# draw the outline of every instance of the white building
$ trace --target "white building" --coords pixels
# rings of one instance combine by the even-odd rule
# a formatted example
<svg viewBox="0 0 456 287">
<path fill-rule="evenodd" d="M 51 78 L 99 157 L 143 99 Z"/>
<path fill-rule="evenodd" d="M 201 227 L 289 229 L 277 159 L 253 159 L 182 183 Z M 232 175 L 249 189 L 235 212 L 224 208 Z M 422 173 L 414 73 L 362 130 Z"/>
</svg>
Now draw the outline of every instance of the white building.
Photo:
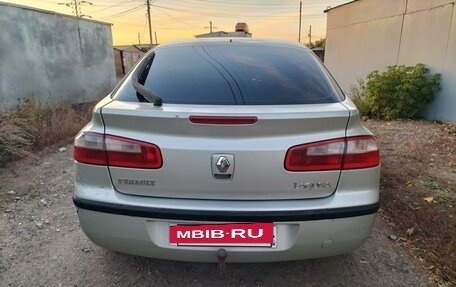
<svg viewBox="0 0 456 287">
<path fill-rule="evenodd" d="M 365 78 L 367 74 L 374 70 L 383 71 L 387 65 L 414 65 L 418 63 L 423 63 L 434 73 L 441 73 L 441 90 L 437 93 L 434 101 L 425 109 L 424 114 L 427 118 L 442 120 L 456 120 L 456 16 L 455 1 L 445 0 L 357 0 L 335 7 L 327 9 L 327 29 L 325 59 L 325 63 L 345 91 L 360 78 Z"/>
</svg>

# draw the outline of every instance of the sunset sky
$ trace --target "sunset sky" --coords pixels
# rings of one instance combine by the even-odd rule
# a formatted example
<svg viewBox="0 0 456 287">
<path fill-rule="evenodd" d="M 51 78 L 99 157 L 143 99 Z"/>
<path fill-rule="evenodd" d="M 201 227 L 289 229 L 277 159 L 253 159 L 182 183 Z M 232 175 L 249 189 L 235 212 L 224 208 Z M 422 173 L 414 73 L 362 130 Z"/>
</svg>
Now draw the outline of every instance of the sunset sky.
<svg viewBox="0 0 456 287">
<path fill-rule="evenodd" d="M 152 31 L 157 33 L 158 43 L 162 43 L 170 40 L 192 38 L 197 34 L 208 33 L 209 21 L 213 22 L 213 31 L 234 31 L 234 27 L 237 22 L 246 22 L 254 38 L 268 38 L 294 41 L 298 41 L 299 13 L 299 0 L 253 0 L 247 1 L 233 0 L 156 0 L 152 2 Z M 149 43 L 149 36 L 147 22 L 146 0 L 88 0 L 81 4 L 82 14 L 89 15 L 92 19 L 112 23 L 114 45 L 131 44 L 138 44 L 138 32 L 140 36 L 141 43 Z M 312 25 L 312 41 L 325 37 L 326 25 L 326 15 L 322 11 L 329 6 L 333 7 L 348 2 L 347 0 L 303 0 L 301 42 L 308 42 L 309 25 Z M 4 1 L 72 15 L 72 8 L 63 4 L 74 0 L 1 0 Z"/>
</svg>

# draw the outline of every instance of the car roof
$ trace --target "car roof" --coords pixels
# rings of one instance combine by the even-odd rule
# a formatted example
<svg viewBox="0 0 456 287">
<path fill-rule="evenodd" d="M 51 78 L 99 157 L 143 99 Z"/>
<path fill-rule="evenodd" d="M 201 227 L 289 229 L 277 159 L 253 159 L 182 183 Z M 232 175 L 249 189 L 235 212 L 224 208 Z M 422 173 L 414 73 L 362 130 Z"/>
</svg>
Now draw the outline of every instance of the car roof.
<svg viewBox="0 0 456 287">
<path fill-rule="evenodd" d="M 300 43 L 279 40 L 263 39 L 244 38 L 238 37 L 216 37 L 210 38 L 200 38 L 184 40 L 171 41 L 158 46 L 153 50 L 157 50 L 170 47 L 183 46 L 196 46 L 216 44 L 224 44 L 228 45 L 233 43 L 248 44 L 254 45 L 273 46 L 280 46 L 294 48 L 301 48 L 309 50 L 307 47 Z"/>
</svg>

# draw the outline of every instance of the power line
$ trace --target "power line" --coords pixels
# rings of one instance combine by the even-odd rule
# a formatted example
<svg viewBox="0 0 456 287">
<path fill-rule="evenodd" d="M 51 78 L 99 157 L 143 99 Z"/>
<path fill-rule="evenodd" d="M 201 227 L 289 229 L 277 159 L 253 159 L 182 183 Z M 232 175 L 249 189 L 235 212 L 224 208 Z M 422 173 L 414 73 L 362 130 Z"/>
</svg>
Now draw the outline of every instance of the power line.
<svg viewBox="0 0 456 287">
<path fill-rule="evenodd" d="M 265 16 L 255 15 L 228 14 L 224 13 L 224 14 L 209 12 L 191 10 L 187 10 L 178 8 L 174 8 L 158 5 L 151 5 L 155 7 L 168 10 L 182 12 L 186 13 L 197 14 L 206 16 L 210 16 L 228 18 L 246 17 L 247 18 L 266 18 L 271 20 L 276 18 L 279 19 L 284 18 L 282 19 L 291 18 L 296 18 L 296 15 L 283 15 L 275 16 L 267 15 L 269 16 L 263 15 Z M 323 14 L 310 14 L 306 15 L 303 15 L 308 18 L 313 17 L 325 17 L 325 15 Z"/>
<path fill-rule="evenodd" d="M 165 4 L 170 6 L 174 6 L 182 8 L 199 9 L 209 10 L 207 9 L 215 10 L 219 10 L 227 11 L 225 10 L 234 11 L 246 11 L 265 12 L 274 9 L 274 11 L 281 10 L 285 10 L 290 11 L 293 9 L 292 5 L 287 5 L 282 7 L 260 6 L 248 6 L 246 2 L 244 6 L 240 4 L 236 6 L 231 5 L 227 5 L 212 3 L 188 2 L 180 2 L 182 1 L 176 2 L 172 0 L 160 4 Z"/>
<path fill-rule="evenodd" d="M 124 22 L 116 21 L 116 24 L 120 24 L 124 25 L 133 26 L 141 27 L 144 25 L 135 23 L 128 22 Z"/>
<path fill-rule="evenodd" d="M 67 2 L 61 2 L 56 4 L 59 5 L 64 5 L 72 8 L 72 13 L 73 11 L 74 16 L 81 18 L 83 17 L 92 18 L 91 16 L 84 14 L 82 14 L 81 6 L 84 4 L 93 5 L 91 2 L 83 0 L 74 0 Z"/>
<path fill-rule="evenodd" d="M 100 18 L 104 20 L 115 17 L 119 17 L 127 15 L 137 11 L 138 10 L 146 6 L 145 4 L 142 4 L 135 7 L 118 13 L 111 15 Z"/>
<path fill-rule="evenodd" d="M 233 5 L 240 6 L 243 8 L 246 6 L 257 6 L 256 8 L 264 7 L 285 6 L 293 7 L 297 3 L 294 1 L 286 3 L 282 2 L 274 2 L 276 3 L 270 2 L 237 2 L 227 1 L 205 0 L 194 0 L 190 1 L 186 1 L 178 1 L 179 4 L 185 3 L 207 5 L 213 4 L 217 6 L 221 6 L 218 4 L 228 5 L 226 6 Z M 303 3 L 304 7 L 309 6 L 323 6 L 327 4 L 332 4 L 338 1 L 330 0 L 325 1 L 317 0 L 314 2 L 308 2 L 308 1 Z M 343 0 L 338 2 L 344 2 Z"/>
<path fill-rule="evenodd" d="M 296 12 L 296 2 L 274 1 L 276 2 L 259 2 L 261 1 L 246 3 L 241 0 L 237 0 L 237 2 L 228 2 L 221 0 L 165 0 L 159 0 L 154 3 L 154 0 L 125 0 L 120 2 L 94 11 L 93 13 L 99 13 L 111 9 L 117 8 L 118 13 L 102 17 L 102 19 L 107 19 L 125 16 L 148 7 L 149 13 L 153 18 L 155 27 L 159 27 L 164 30 L 169 30 L 178 29 L 179 23 L 197 28 L 201 27 L 202 18 L 223 22 L 228 18 L 241 19 L 258 23 L 262 23 L 266 20 L 281 21 L 289 22 L 298 20 L 298 15 Z M 321 1 L 311 2 L 304 0 L 301 4 L 301 12 L 299 16 L 300 20 L 308 19 L 307 20 L 324 18 L 327 16 L 320 11 L 313 11 L 319 7 L 328 6 L 324 3 L 329 3 L 333 4 L 338 1 Z M 146 38 L 144 36 L 146 27 L 149 22 L 149 33 L 150 43 L 153 43 L 152 30 L 152 22 L 146 17 L 144 25 L 118 22 L 116 18 L 114 22 L 126 25 L 144 26 L 141 36 L 143 43 Z M 136 2 L 141 4 L 130 8 L 126 5 L 132 5 Z M 166 5 L 157 5 L 160 1 Z M 173 21 L 168 20 L 166 17 L 170 17 Z"/>
<path fill-rule="evenodd" d="M 196 27 L 197 27 L 197 26 L 187 23 L 171 15 L 165 11 L 155 5 L 153 5 L 156 9 L 162 12 L 171 18 L 178 22 L 189 26 Z"/>
<path fill-rule="evenodd" d="M 220 4 L 237 5 L 248 5 L 267 6 L 289 6 L 294 4 L 290 3 L 276 2 L 277 3 L 265 2 L 239 2 L 223 1 L 203 0 L 194 0 L 192 1 L 207 3 L 207 4 L 212 3 Z"/>
<path fill-rule="evenodd" d="M 143 37 L 146 29 L 147 22 L 147 18 L 145 17 L 144 25 L 142 34 L 141 34 Z"/>
<path fill-rule="evenodd" d="M 102 11 L 103 11 L 113 8 L 117 7 L 134 2 L 137 2 L 137 0 L 127 0 L 123 1 L 119 3 L 112 5 L 106 7 L 95 11 L 91 12 L 92 14 L 101 12 Z"/>
</svg>

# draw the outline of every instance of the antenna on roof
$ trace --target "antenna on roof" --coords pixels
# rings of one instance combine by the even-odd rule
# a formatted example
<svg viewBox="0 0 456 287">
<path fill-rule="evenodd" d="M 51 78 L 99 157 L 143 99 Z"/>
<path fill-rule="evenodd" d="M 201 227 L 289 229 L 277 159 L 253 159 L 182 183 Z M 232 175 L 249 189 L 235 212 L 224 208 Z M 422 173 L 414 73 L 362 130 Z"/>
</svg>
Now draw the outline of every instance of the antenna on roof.
<svg viewBox="0 0 456 287">
<path fill-rule="evenodd" d="M 218 27 L 213 27 L 212 22 L 213 21 L 209 21 L 210 26 L 209 27 L 205 27 L 203 28 L 207 29 L 209 28 L 210 30 L 211 35 L 213 32 L 213 28 L 216 29 L 218 29 Z"/>
</svg>

